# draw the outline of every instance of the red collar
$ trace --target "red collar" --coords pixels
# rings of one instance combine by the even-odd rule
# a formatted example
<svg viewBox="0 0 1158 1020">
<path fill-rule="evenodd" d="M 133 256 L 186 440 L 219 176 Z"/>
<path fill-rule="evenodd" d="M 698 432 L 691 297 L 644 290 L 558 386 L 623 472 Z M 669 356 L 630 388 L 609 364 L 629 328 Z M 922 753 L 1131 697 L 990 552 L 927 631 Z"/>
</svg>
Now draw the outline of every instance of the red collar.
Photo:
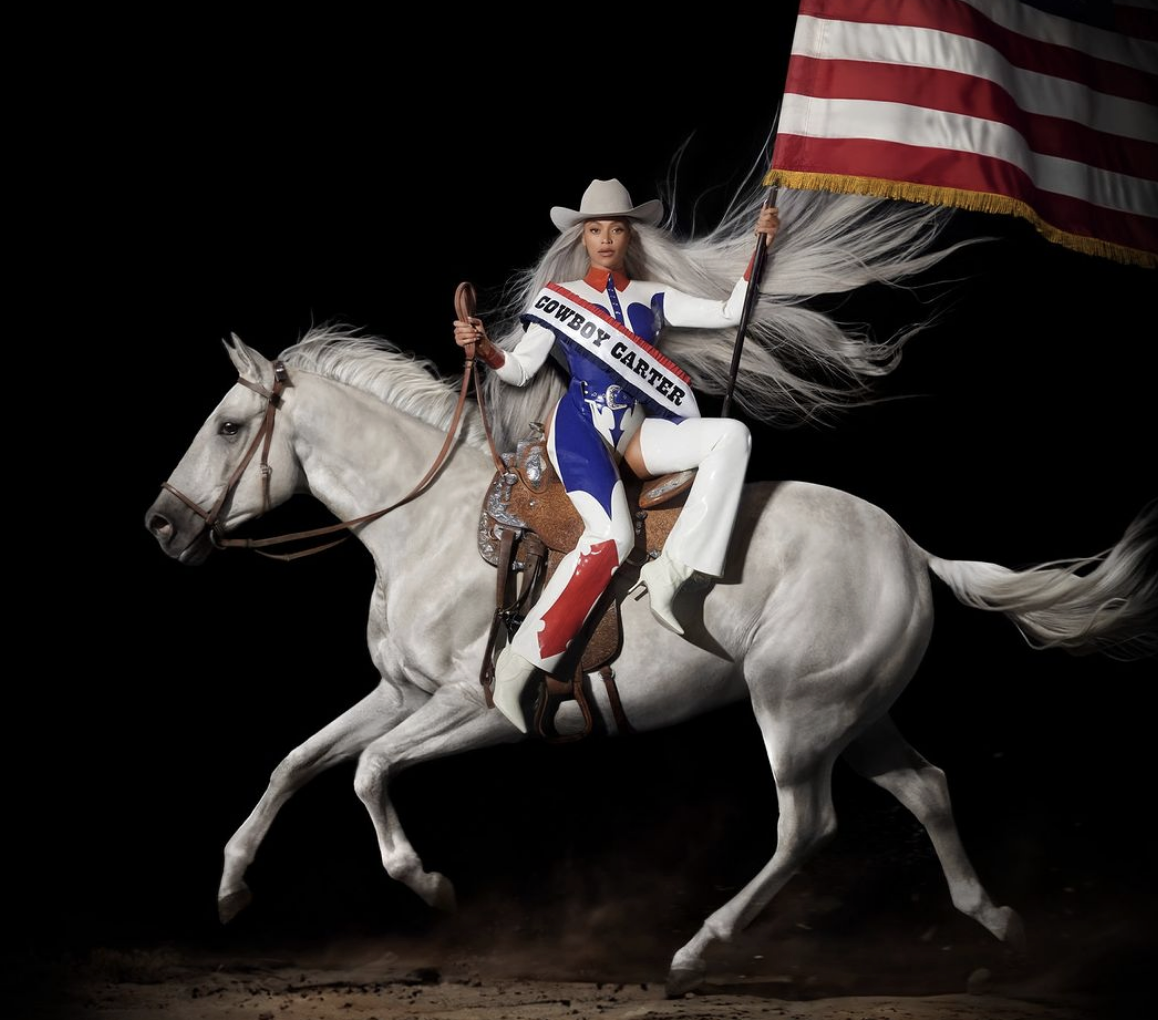
<svg viewBox="0 0 1158 1020">
<path fill-rule="evenodd" d="M 616 290 L 622 292 L 628 287 L 630 280 L 626 275 L 618 271 L 610 271 L 592 266 L 584 277 L 584 282 L 597 291 L 602 292 L 606 290 L 608 275 L 613 279 Z"/>
</svg>

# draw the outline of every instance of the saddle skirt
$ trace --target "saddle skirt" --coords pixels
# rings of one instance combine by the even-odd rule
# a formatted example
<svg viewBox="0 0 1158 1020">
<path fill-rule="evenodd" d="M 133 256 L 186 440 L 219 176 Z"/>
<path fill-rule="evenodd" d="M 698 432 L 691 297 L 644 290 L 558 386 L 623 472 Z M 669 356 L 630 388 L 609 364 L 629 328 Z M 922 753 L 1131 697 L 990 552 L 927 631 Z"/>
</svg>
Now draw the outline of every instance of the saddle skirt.
<svg viewBox="0 0 1158 1020">
<path fill-rule="evenodd" d="M 483 671 L 483 685 L 488 683 L 497 628 L 502 623 L 512 635 L 565 554 L 574 549 L 583 531 L 583 523 L 551 464 L 542 427 L 533 422 L 531 435 L 518 443 L 515 452 L 501 455 L 506 470 L 496 472 L 484 497 L 478 524 L 479 555 L 498 569 L 495 624 Z M 627 587 L 633 584 L 643 563 L 659 554 L 677 518 L 696 472 L 692 470 L 648 480 L 637 479 L 624 464 L 621 474 L 633 512 L 636 544 L 561 662 L 558 671 L 569 679 L 548 677 L 536 714 L 540 732 L 546 739 L 561 740 L 551 722 L 558 701 L 573 697 L 581 704 L 589 733 L 592 721 L 581 689 L 586 674 L 600 672 L 607 684 L 620 728 L 630 728 L 620 713 L 611 665 L 621 648 L 622 634 L 619 604 Z"/>
</svg>

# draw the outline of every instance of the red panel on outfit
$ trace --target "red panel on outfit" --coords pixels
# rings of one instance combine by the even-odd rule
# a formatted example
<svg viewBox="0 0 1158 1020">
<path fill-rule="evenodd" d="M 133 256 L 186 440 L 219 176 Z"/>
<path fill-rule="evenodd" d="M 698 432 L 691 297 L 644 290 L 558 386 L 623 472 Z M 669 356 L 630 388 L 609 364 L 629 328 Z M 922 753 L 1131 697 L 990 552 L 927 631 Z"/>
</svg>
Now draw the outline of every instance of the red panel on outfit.
<svg viewBox="0 0 1158 1020">
<path fill-rule="evenodd" d="M 619 564 L 615 541 L 607 540 L 592 545 L 589 552 L 581 554 L 573 573 L 566 586 L 554 603 L 542 616 L 542 628 L 538 634 L 540 655 L 545 659 L 563 652 L 582 625 L 594 603 L 606 588 Z"/>
</svg>

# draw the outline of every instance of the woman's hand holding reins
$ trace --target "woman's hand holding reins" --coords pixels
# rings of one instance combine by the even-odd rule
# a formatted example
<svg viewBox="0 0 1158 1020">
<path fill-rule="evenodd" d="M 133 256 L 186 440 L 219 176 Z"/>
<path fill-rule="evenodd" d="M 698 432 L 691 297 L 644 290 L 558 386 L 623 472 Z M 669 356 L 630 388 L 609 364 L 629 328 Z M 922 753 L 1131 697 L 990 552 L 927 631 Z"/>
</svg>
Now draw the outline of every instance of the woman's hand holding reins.
<svg viewBox="0 0 1158 1020">
<path fill-rule="evenodd" d="M 499 368 L 505 361 L 502 351 L 492 343 L 487 335 L 482 320 L 470 315 L 467 319 L 455 319 L 454 324 L 454 335 L 456 343 L 466 351 L 469 358 L 472 354 L 492 368 Z"/>
</svg>

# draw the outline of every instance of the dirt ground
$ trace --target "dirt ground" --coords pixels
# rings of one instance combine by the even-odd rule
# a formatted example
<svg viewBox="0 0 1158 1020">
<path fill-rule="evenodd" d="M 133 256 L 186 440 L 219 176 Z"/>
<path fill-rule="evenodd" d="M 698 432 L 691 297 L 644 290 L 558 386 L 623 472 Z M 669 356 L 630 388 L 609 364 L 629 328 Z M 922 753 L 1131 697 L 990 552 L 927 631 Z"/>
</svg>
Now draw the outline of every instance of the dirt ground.
<svg viewBox="0 0 1158 1020">
<path fill-rule="evenodd" d="M 178 1020 L 255 1017 L 259 1020 L 327 1020 L 340 1017 L 352 1020 L 408 1020 L 427 1017 L 454 1020 L 548 1020 L 555 1018 L 653 1018 L 657 1020 L 744 1020 L 767 1017 L 824 1020 L 1086 1020 L 1097 1015 L 1076 1004 L 1036 1002 L 991 995 L 957 994 L 925 997 L 859 996 L 802 1001 L 791 1001 L 734 988 L 709 989 L 707 993 L 668 1000 L 648 985 L 626 986 L 571 982 L 519 981 L 497 983 L 468 978 L 419 980 L 408 978 L 367 983 L 343 972 L 285 970 L 233 970 L 145 986 L 122 985 L 107 991 L 96 990 L 91 998 L 65 1014 L 68 1018 L 118 1020 L 157 1016 Z"/>
<path fill-rule="evenodd" d="M 401 1020 L 582 1020 L 623 1018 L 741 1020 L 767 1017 L 815 1020 L 1098 1020 L 1107 1015 L 1095 1001 L 1076 995 L 1052 995 L 1023 987 L 991 986 L 984 971 L 976 972 L 965 982 L 974 989 L 933 995 L 810 995 L 786 976 L 753 966 L 747 973 L 716 974 L 699 991 L 668 999 L 662 984 L 523 977 L 486 959 L 453 961 L 443 967 L 423 966 L 390 951 L 343 966 L 313 960 L 187 960 L 161 953 L 106 957 L 91 964 L 82 979 L 71 984 L 63 1001 L 28 1001 L 16 1016 L 33 1020 L 122 1020 L 155 1017 L 171 1020 L 213 1020 L 238 1017 L 259 1020 Z"/>
<path fill-rule="evenodd" d="M 225 952 L 171 946 L 146 949 L 97 949 L 74 961 L 24 966 L 7 976 L 2 1017 L 18 1020 L 223 1020 L 575 1020 L 645 1018 L 652 1020 L 749 1020 L 767 1017 L 808 1020 L 1097 1020 L 1140 1017 L 1127 990 L 1082 978 L 1086 957 L 1056 958 L 1044 969 L 978 942 L 944 943 L 955 932 L 928 932 L 900 952 L 889 949 L 889 932 L 875 939 L 815 939 L 801 931 L 775 941 L 776 964 L 748 941 L 716 953 L 711 974 L 697 991 L 670 998 L 665 994 L 663 967 L 609 941 L 601 946 L 494 947 L 365 940 L 263 955 L 259 949 Z"/>
</svg>

